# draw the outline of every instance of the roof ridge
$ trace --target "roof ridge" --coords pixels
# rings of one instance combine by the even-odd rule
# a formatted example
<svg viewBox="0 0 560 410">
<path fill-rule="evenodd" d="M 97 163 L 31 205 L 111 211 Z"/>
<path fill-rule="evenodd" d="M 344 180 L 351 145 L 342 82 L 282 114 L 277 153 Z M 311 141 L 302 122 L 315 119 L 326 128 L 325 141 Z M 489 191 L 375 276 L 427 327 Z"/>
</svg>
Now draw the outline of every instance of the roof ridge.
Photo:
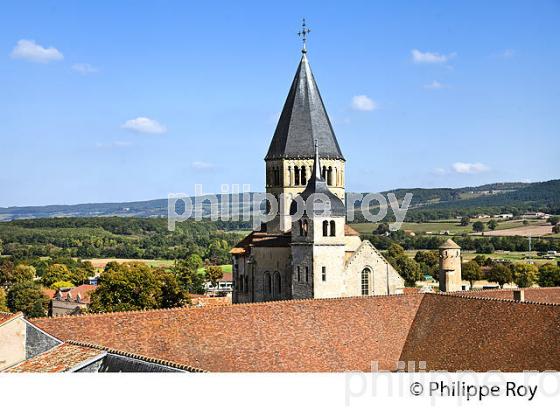
<svg viewBox="0 0 560 410">
<path fill-rule="evenodd" d="M 112 315 L 117 316 L 121 315 L 136 314 L 148 312 L 166 311 L 181 310 L 196 309 L 200 309 L 200 307 L 193 305 L 189 305 L 185 306 L 166 308 L 144 309 L 138 309 L 125 311 L 103 312 L 85 312 L 79 315 L 72 316 L 66 315 L 51 317 L 44 317 L 34 318 L 34 320 L 43 320 L 52 321 L 60 319 L 78 319 L 87 316 L 108 316 Z"/>
<path fill-rule="evenodd" d="M 400 297 L 409 297 L 418 295 L 419 293 L 380 295 L 356 296 L 343 296 L 331 298 L 315 298 L 293 299 L 277 300 L 257 302 L 251 302 L 235 303 L 227 305 L 208 305 L 200 307 L 192 305 L 181 307 L 137 310 L 112 312 L 106 312 L 86 313 L 74 316 L 63 316 L 51 317 L 35 318 L 34 322 L 39 321 L 71 320 L 75 319 L 77 320 L 87 316 L 91 317 L 110 316 L 124 316 L 132 314 L 139 314 L 157 312 L 188 310 L 196 311 L 212 309 L 230 309 L 242 306 L 257 306 L 264 305 L 287 304 L 310 303 L 317 301 L 344 300 L 353 299 Z"/>
<path fill-rule="evenodd" d="M 441 292 L 437 293 L 430 293 L 431 295 L 438 296 L 443 296 L 461 298 L 465 299 L 484 300 L 496 301 L 508 303 L 528 304 L 548 306 L 560 306 L 560 303 L 549 302 L 531 301 L 526 300 L 522 301 L 514 300 L 515 299 L 494 298 L 477 296 L 461 294 L 461 292 Z"/>
<path fill-rule="evenodd" d="M 157 364 L 176 368 L 190 372 L 200 373 L 204 373 L 208 371 L 199 368 L 166 360 L 151 357 L 133 353 L 117 349 L 110 348 L 105 346 L 87 342 L 83 342 L 71 340 L 68 340 L 63 343 L 65 343 L 94 349 L 103 350 L 108 353 L 115 354 Z"/>
</svg>

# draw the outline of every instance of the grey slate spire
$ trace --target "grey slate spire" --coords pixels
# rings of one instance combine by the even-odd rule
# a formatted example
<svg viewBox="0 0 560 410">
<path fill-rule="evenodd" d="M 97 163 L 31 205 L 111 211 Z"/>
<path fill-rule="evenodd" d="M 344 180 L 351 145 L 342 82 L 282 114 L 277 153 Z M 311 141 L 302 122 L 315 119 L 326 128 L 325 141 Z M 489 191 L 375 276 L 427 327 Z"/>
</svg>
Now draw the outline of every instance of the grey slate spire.
<svg viewBox="0 0 560 410">
<path fill-rule="evenodd" d="M 306 56 L 306 52 L 302 52 L 302 57 L 285 103 L 265 160 L 291 158 L 314 158 L 314 141 L 317 140 L 319 144 L 319 150 L 321 158 L 338 159 L 344 159 L 337 141 Z"/>
<path fill-rule="evenodd" d="M 314 194 L 321 194 L 329 200 L 330 204 L 328 215 L 333 216 L 346 216 L 346 211 L 345 206 L 341 199 L 331 192 L 326 181 L 322 178 L 318 144 L 318 141 L 315 141 L 313 171 L 305 189 L 299 196 L 304 200 L 307 205 L 306 212 L 309 215 L 320 215 L 324 208 L 317 206 L 322 203 L 313 201 L 312 205 L 307 203 L 308 198 Z M 297 200 L 292 202 L 290 209 L 290 214 L 295 215 L 298 205 Z"/>
</svg>

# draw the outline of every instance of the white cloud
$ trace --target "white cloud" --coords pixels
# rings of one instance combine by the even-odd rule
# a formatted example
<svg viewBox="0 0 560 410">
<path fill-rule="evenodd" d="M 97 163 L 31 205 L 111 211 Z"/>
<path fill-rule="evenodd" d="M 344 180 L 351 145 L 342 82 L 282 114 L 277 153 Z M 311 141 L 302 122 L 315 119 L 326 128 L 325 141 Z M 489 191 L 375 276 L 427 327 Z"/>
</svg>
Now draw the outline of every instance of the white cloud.
<svg viewBox="0 0 560 410">
<path fill-rule="evenodd" d="M 192 162 L 191 166 L 194 170 L 203 171 L 212 170 L 216 168 L 216 166 L 214 164 L 203 161 L 196 161 Z"/>
<path fill-rule="evenodd" d="M 95 73 L 99 71 L 98 68 L 91 65 L 87 63 L 79 63 L 72 65 L 71 69 L 83 75 L 86 75 Z"/>
<path fill-rule="evenodd" d="M 437 81 L 438 80 L 433 80 L 431 83 L 427 84 L 424 85 L 424 88 L 427 89 L 441 89 L 446 87 L 446 85 Z"/>
<path fill-rule="evenodd" d="M 373 100 L 367 96 L 365 95 L 357 95 L 359 96 L 354 96 L 352 99 L 352 107 L 354 110 L 361 111 L 372 111 L 378 108 L 378 104 Z"/>
<path fill-rule="evenodd" d="M 16 59 L 20 59 L 33 62 L 42 63 L 47 63 L 51 61 L 62 60 L 64 57 L 60 51 L 53 47 L 46 48 L 38 44 L 33 40 L 20 39 L 14 48 L 11 53 L 11 58 Z"/>
<path fill-rule="evenodd" d="M 457 162 L 452 165 L 453 170 L 458 173 L 463 174 L 474 174 L 484 172 L 490 169 L 487 165 L 480 163 L 471 163 Z"/>
<path fill-rule="evenodd" d="M 430 64 L 437 63 L 445 63 L 456 56 L 456 53 L 452 53 L 447 55 L 445 55 L 435 52 L 423 52 L 416 49 L 412 49 L 411 54 L 412 58 L 415 63 L 426 63 Z"/>
<path fill-rule="evenodd" d="M 146 117 L 139 117 L 126 121 L 121 127 L 138 133 L 151 134 L 162 134 L 167 132 L 167 128 L 161 124 L 157 121 Z"/>
</svg>

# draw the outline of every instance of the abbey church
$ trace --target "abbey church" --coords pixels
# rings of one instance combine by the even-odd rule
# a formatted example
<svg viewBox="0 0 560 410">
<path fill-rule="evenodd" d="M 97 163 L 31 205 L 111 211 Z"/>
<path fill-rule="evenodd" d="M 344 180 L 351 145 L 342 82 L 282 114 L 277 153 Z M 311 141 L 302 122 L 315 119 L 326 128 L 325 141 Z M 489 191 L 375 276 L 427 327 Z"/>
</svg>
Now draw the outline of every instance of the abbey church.
<svg viewBox="0 0 560 410">
<path fill-rule="evenodd" d="M 266 192 L 273 195 L 279 202 L 279 210 L 273 220 L 263 225 L 259 231 L 252 232 L 232 249 L 234 290 L 232 303 L 245 303 L 278 300 L 397 294 L 403 292 L 404 280 L 369 241 L 362 241 L 357 232 L 346 224 L 345 187 L 345 159 L 340 148 L 311 70 L 304 47 L 298 68 L 265 158 L 266 168 Z M 330 210 L 327 216 L 316 202 L 306 207 L 301 217 L 296 218 L 296 204 L 304 202 L 314 194 L 322 194 L 330 200 Z"/>
</svg>

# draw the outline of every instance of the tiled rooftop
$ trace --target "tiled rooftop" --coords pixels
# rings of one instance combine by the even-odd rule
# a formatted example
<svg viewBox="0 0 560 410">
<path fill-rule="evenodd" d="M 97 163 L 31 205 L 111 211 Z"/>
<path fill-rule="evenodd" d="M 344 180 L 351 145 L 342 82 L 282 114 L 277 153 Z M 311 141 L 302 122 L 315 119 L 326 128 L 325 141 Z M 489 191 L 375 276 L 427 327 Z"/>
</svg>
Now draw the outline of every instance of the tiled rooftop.
<svg viewBox="0 0 560 410">
<path fill-rule="evenodd" d="M 16 373 L 39 372 L 46 373 L 65 372 L 80 364 L 89 360 L 93 359 L 104 352 L 99 349 L 71 344 L 63 343 L 43 353 L 25 361 L 7 370 L 10 373 Z"/>
<path fill-rule="evenodd" d="M 24 315 L 23 314 L 19 312 L 14 314 L 15 313 L 4 312 L 0 312 L 0 325 L 9 321 L 17 317 L 21 317 Z"/>
<path fill-rule="evenodd" d="M 543 301 L 560 299 L 560 288 L 526 290 L 527 303 L 510 301 L 509 294 L 494 291 L 460 292 L 453 294 L 409 294 L 398 296 L 386 296 L 286 301 L 191 309 L 187 308 L 138 312 L 128 312 L 33 320 L 34 324 L 62 340 L 76 340 L 210 371 L 290 371 L 294 372 L 368 370 L 376 360 L 382 370 L 397 370 L 398 360 L 426 361 L 430 370 L 560 370 L 560 305 Z"/>
</svg>

